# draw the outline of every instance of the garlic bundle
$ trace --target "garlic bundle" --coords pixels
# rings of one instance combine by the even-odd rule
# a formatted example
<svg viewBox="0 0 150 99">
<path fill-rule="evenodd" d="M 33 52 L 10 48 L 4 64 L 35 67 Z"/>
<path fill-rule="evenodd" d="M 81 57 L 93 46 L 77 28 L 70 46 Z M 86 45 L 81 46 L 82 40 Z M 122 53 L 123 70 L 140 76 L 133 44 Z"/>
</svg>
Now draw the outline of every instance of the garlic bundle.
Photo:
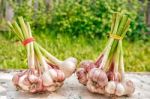
<svg viewBox="0 0 150 99">
<path fill-rule="evenodd" d="M 12 23 L 12 25 L 9 21 L 8 24 L 10 28 L 18 37 L 24 46 L 26 47 L 27 51 L 28 65 L 28 69 L 18 73 L 14 75 L 12 80 L 14 84 L 17 88 L 28 92 L 35 93 L 43 92 L 47 91 L 51 92 L 56 90 L 62 86 L 65 79 L 69 77 L 75 72 L 77 61 L 77 59 L 72 57 L 65 59 L 67 60 L 62 61 L 58 59 L 52 55 L 36 42 L 32 36 L 30 26 L 28 22 L 25 23 L 22 17 L 19 17 L 19 24 L 17 24 L 17 22 Z"/>
<path fill-rule="evenodd" d="M 110 33 L 110 37 L 107 44 L 105 48 L 96 61 L 87 60 L 80 63 L 80 67 L 76 72 L 79 82 L 87 87 L 88 90 L 94 93 L 105 94 L 115 95 L 117 96 L 130 95 L 134 92 L 135 88 L 135 87 L 132 81 L 130 80 L 125 79 L 124 66 L 123 58 L 122 41 L 129 27 L 130 21 L 129 17 L 121 13 L 117 12 L 113 14 L 111 29 Z"/>
<path fill-rule="evenodd" d="M 135 87 L 132 81 L 127 79 L 125 79 L 124 70 L 123 55 L 122 45 L 122 41 L 120 40 L 118 44 L 118 48 L 115 50 L 117 50 L 115 54 L 114 55 L 112 62 L 110 62 L 109 69 L 107 71 L 107 76 L 109 81 L 107 85 L 105 87 L 105 91 L 106 93 L 118 96 L 122 96 L 125 95 L 129 96 L 133 94 L 135 89 Z M 115 59 L 116 61 L 113 60 Z"/>
</svg>

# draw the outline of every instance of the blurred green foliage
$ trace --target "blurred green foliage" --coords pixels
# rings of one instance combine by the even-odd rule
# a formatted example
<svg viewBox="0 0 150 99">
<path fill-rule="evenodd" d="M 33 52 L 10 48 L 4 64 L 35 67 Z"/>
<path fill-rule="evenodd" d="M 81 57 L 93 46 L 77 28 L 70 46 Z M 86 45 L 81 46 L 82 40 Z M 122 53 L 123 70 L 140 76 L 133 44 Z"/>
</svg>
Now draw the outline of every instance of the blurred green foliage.
<svg viewBox="0 0 150 99">
<path fill-rule="evenodd" d="M 50 27 L 48 26 L 51 22 L 51 11 L 49 7 L 48 9 L 46 5 L 49 5 L 45 3 L 44 0 L 23 0 L 20 2 L 14 2 L 14 5 L 15 19 L 19 17 L 17 16 L 23 16 L 24 18 L 25 19 L 29 21 L 33 27 L 35 29 L 39 31 L 45 29 Z"/>
<path fill-rule="evenodd" d="M 146 34 L 150 30 L 147 25 L 146 27 L 145 18 L 145 11 L 147 3 L 147 0 L 143 0 L 142 2 L 138 0 L 59 0 L 49 0 L 49 2 L 44 2 L 44 0 L 21 0 L 22 2 L 21 3 L 15 2 L 14 4 L 15 18 L 19 17 L 17 16 L 22 16 L 32 24 L 32 26 L 36 32 L 43 31 L 46 33 L 50 32 L 54 34 L 54 35 L 61 34 L 66 34 L 75 37 L 82 35 L 86 36 L 90 38 L 98 37 L 100 38 L 105 37 L 110 30 L 112 13 L 115 11 L 118 11 L 125 10 L 126 14 L 128 14 L 132 20 L 130 29 L 128 35 L 128 39 L 131 40 L 136 40 L 140 39 L 147 40 L 150 36 L 150 35 Z"/>
<path fill-rule="evenodd" d="M 81 35 L 77 38 L 70 38 L 70 36 L 66 35 L 60 35 L 54 36 L 50 34 L 49 36 L 44 34 L 42 31 L 39 35 L 34 35 L 34 36 L 39 43 L 40 44 L 50 52 L 58 58 L 63 60 L 68 57 L 72 56 L 77 58 L 79 62 L 83 60 L 89 59 L 94 60 L 96 59 L 105 46 L 107 42 L 108 39 L 106 39 L 100 40 L 99 38 L 89 39 L 88 38 Z M 125 68 L 126 71 L 135 72 L 149 72 L 150 70 L 150 65 L 149 67 L 150 61 L 150 47 L 149 49 L 150 43 L 148 42 L 143 42 L 143 39 L 142 41 L 130 42 L 125 40 L 123 43 L 124 54 Z M 14 38 L 10 40 L 8 36 L 9 35 L 0 35 L 0 40 L 3 42 L 0 42 L 0 69 L 14 69 L 27 68 L 26 49 L 22 46 L 21 42 L 18 42 L 17 39 Z"/>
</svg>

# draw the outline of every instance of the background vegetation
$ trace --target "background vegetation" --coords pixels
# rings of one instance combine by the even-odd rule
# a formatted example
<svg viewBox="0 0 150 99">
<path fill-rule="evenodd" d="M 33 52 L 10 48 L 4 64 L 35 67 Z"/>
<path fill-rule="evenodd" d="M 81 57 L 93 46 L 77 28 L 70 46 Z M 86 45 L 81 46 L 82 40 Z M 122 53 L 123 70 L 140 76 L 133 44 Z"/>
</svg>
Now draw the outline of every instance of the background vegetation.
<svg viewBox="0 0 150 99">
<path fill-rule="evenodd" d="M 110 30 L 112 13 L 115 11 L 125 10 L 126 14 L 132 19 L 131 25 L 126 37 L 124 39 L 124 44 L 126 71 L 150 71 L 150 66 L 149 68 L 150 62 L 150 34 L 148 34 L 150 30 L 145 21 L 145 12 L 147 5 L 148 1 L 130 0 L 44 0 L 8 0 L 6 3 L 6 0 L 0 0 L 1 2 L 0 10 L 1 14 L 0 25 L 0 29 L 4 30 L 6 31 L 0 31 L 0 69 L 11 68 L 26 68 L 26 52 L 24 48 L 15 36 L 6 28 L 6 30 L 4 29 L 6 26 L 6 19 L 5 17 L 6 5 L 12 8 L 14 14 L 13 21 L 19 16 L 23 16 L 27 22 L 28 20 L 32 27 L 33 33 L 37 41 L 45 47 L 54 55 L 61 59 L 71 56 L 73 56 L 79 59 L 79 61 L 86 59 L 95 59 L 100 53 L 104 47 L 108 39 L 108 33 Z"/>
</svg>

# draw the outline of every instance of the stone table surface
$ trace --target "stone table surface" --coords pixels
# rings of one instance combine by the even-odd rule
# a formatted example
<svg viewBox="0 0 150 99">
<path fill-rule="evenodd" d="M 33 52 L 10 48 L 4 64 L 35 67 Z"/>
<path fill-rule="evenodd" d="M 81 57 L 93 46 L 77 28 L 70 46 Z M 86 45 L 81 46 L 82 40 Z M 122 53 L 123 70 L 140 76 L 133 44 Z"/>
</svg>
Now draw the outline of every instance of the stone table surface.
<svg viewBox="0 0 150 99">
<path fill-rule="evenodd" d="M 81 85 L 78 81 L 75 74 L 73 74 L 70 78 L 66 79 L 64 85 L 59 89 L 55 92 L 50 93 L 36 94 L 31 94 L 26 92 L 16 91 L 16 90 L 11 81 L 12 77 L 15 72 L 11 71 L 0 71 L 0 99 L 150 99 L 150 73 L 127 73 L 126 76 L 127 77 L 132 80 L 135 84 L 136 88 L 135 92 L 132 96 L 128 97 L 127 96 L 119 97 L 112 97 L 96 94 L 91 93 L 87 90 L 85 86 Z"/>
</svg>

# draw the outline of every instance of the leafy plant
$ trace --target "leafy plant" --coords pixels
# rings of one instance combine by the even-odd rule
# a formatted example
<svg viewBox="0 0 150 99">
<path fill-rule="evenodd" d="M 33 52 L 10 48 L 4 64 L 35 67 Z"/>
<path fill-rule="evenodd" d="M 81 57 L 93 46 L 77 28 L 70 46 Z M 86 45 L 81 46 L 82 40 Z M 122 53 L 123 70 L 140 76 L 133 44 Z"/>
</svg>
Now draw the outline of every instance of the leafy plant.
<svg viewBox="0 0 150 99">
<path fill-rule="evenodd" d="M 29 21 L 33 29 L 34 33 L 39 33 L 39 31 L 43 31 L 43 32 L 48 34 L 49 36 L 49 32 L 53 33 L 54 35 L 61 34 L 65 34 L 69 35 L 73 37 L 78 37 L 79 35 L 83 35 L 92 38 L 98 37 L 99 38 L 106 37 L 106 36 L 109 31 L 110 27 L 109 28 L 111 21 L 110 22 L 111 17 L 111 14 L 115 11 L 121 11 L 122 9 L 126 11 L 126 12 L 132 20 L 130 28 L 130 30 L 127 34 L 130 40 L 134 41 L 140 39 L 147 40 L 150 36 L 146 33 L 150 31 L 150 30 L 146 24 L 145 21 L 145 14 L 142 12 L 145 12 L 148 0 L 95 0 L 53 0 L 22 0 L 10 0 L 6 2 L 10 4 L 14 9 L 15 14 L 14 18 L 16 19 L 19 16 L 23 16 L 25 20 Z M 4 9 L 4 5 L 2 3 L 1 9 Z M 5 12 L 5 9 L 0 12 Z M 5 4 L 4 0 L 2 0 Z"/>
<path fill-rule="evenodd" d="M 85 1 L 79 0 L 65 0 L 65 2 L 62 2 L 57 5 L 54 6 L 53 17 L 52 16 L 53 19 L 51 24 L 52 30 L 56 31 L 58 33 L 66 33 L 70 35 L 76 36 L 81 35 L 85 35 L 92 38 L 97 37 L 102 37 L 106 35 L 110 27 L 109 28 L 110 24 L 111 13 L 115 11 L 121 11 L 122 9 L 126 11 L 126 12 L 130 17 L 133 20 L 131 24 L 130 31 L 128 34 L 130 40 L 145 39 L 145 32 L 149 31 L 148 30 L 148 28 L 145 23 L 145 18 L 144 13 L 143 13 L 147 3 L 147 1 L 145 0 L 145 2 L 142 2 L 138 0 L 129 0 L 131 1 L 125 0 L 83 0 Z"/>
<path fill-rule="evenodd" d="M 19 17 L 17 16 L 22 16 L 32 24 L 33 28 L 37 28 L 35 29 L 38 30 L 36 29 L 41 30 L 48 28 L 48 26 L 47 26 L 51 21 L 51 10 L 47 8 L 47 7 L 44 1 L 38 0 L 24 0 L 21 2 L 17 2 L 13 3 L 17 6 L 14 7 L 15 14 L 15 18 Z"/>
</svg>

